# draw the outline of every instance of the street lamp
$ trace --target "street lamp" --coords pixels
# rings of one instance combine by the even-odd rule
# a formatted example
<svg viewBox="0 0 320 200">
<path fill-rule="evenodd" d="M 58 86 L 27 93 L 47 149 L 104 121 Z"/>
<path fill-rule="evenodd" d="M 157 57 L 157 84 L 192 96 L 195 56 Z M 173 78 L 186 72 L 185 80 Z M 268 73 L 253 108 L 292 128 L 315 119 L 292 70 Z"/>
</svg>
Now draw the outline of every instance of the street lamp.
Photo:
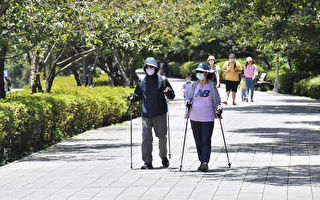
<svg viewBox="0 0 320 200">
<path fill-rule="evenodd" d="M 274 87 L 273 91 L 278 92 L 280 88 L 279 84 L 278 83 L 279 69 L 279 52 L 277 52 L 276 63 L 276 78 L 274 83 Z"/>
</svg>

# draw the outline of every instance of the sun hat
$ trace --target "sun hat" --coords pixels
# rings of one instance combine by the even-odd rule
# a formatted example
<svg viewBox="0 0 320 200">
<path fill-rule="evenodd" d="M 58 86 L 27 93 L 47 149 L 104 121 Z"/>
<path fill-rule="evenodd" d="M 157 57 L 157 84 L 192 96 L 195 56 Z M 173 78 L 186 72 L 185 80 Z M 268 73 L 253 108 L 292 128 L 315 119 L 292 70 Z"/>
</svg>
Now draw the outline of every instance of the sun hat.
<svg viewBox="0 0 320 200">
<path fill-rule="evenodd" d="M 214 71 L 212 71 L 207 63 L 200 63 L 197 67 L 197 68 L 191 71 L 194 73 L 198 72 L 196 71 L 205 72 L 211 73 Z"/>
</svg>

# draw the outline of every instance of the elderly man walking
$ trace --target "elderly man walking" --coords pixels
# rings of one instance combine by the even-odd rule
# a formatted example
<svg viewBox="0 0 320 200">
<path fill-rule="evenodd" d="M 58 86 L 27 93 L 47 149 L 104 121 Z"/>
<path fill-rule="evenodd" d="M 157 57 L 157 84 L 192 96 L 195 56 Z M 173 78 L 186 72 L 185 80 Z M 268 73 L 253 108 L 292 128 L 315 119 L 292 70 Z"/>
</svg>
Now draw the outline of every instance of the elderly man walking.
<svg viewBox="0 0 320 200">
<path fill-rule="evenodd" d="M 175 95 L 173 90 L 167 78 L 162 76 L 157 73 L 159 69 L 156 60 L 152 57 L 148 57 L 145 61 L 144 66 L 144 70 L 146 74 L 143 80 L 138 83 L 133 95 L 131 93 L 128 98 L 131 101 L 142 101 L 142 160 L 144 161 L 144 165 L 140 169 L 153 169 L 152 160 L 153 162 L 152 154 L 153 146 L 153 142 L 152 127 L 154 130 L 155 134 L 159 139 L 159 155 L 162 160 L 162 164 L 165 168 L 169 166 L 169 161 L 167 157 L 167 119 L 166 115 L 167 111 L 167 104 L 166 100 L 165 95 L 170 99 L 174 99 Z"/>
</svg>

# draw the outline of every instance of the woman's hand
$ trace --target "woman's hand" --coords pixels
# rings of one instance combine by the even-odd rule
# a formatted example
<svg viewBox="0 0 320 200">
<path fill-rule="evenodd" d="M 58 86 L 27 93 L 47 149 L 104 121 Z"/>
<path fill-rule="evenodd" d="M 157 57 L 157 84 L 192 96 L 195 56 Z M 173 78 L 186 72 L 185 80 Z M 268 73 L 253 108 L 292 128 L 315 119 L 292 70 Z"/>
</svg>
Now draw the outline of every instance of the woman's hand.
<svg viewBox="0 0 320 200">
<path fill-rule="evenodd" d="M 187 102 L 187 106 L 189 110 L 190 109 L 192 105 L 192 101 L 188 100 Z"/>
</svg>

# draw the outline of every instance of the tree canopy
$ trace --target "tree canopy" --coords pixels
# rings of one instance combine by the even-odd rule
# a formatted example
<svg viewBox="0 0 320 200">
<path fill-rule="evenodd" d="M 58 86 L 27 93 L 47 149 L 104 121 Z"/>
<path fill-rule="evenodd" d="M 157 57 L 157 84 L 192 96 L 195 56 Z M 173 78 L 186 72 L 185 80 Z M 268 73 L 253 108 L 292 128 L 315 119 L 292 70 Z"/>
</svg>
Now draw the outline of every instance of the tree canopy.
<svg viewBox="0 0 320 200">
<path fill-rule="evenodd" d="M 289 62 L 293 70 L 310 71 L 314 73 L 319 73 L 320 39 L 320 2 L 316 0 L 282 0 L 278 1 L 266 0 L 198 0 L 189 1 L 181 0 L 143 0 L 139 1 L 113 0 L 109 1 L 97 0 L 83 1 L 67 0 L 50 1 L 42 0 L 0 0 L 0 93 L 3 98 L 3 71 L 5 67 L 5 60 L 18 58 L 27 60 L 31 69 L 31 79 L 32 91 L 36 92 L 40 71 L 46 72 L 47 83 L 45 91 L 49 93 L 55 76 L 60 73 L 69 72 L 74 73 L 79 84 L 90 81 L 90 74 L 98 67 L 108 74 L 113 85 L 131 86 L 136 78 L 135 70 L 140 67 L 145 57 L 152 55 L 159 59 L 166 56 L 176 60 L 203 59 L 212 53 L 218 57 L 226 57 L 231 51 L 243 55 L 250 55 L 268 64 L 272 61 L 276 52 L 280 52 Z"/>
</svg>

